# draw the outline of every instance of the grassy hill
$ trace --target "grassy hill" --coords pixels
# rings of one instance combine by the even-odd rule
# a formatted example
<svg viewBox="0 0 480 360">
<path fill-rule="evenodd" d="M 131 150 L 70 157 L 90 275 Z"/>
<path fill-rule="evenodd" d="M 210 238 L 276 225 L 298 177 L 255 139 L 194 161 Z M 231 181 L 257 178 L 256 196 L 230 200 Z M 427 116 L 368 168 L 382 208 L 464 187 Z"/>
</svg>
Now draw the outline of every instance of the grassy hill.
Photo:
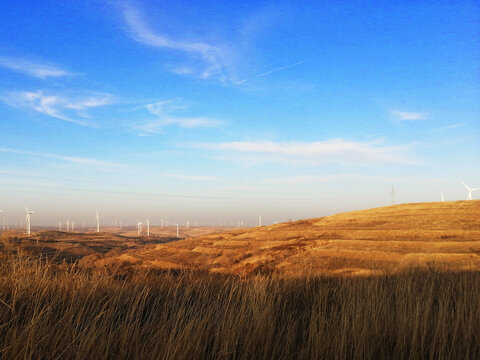
<svg viewBox="0 0 480 360">
<path fill-rule="evenodd" d="M 457 270 L 480 270 L 480 201 L 456 201 L 427 203 L 405 204 L 338 214 L 326 217 L 207 235 L 168 243 L 152 244 L 122 252 L 120 256 L 97 255 L 84 259 L 83 263 L 101 266 L 113 264 L 129 267 L 143 267 L 163 269 L 189 269 L 231 274 L 246 275 L 253 273 L 272 273 L 288 275 L 328 274 L 367 275 L 388 271 L 395 271 L 414 266 L 439 266 Z"/>
</svg>

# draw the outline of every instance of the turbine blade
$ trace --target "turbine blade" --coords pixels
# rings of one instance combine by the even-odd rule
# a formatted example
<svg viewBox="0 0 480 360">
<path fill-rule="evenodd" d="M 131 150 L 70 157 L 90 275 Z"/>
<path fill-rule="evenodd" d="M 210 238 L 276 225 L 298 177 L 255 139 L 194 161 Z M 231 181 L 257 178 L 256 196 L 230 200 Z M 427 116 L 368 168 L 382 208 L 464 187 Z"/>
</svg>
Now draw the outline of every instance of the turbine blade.
<svg viewBox="0 0 480 360">
<path fill-rule="evenodd" d="M 480 188 L 475 188 L 471 189 L 472 191 L 476 190 L 480 190 Z"/>
<path fill-rule="evenodd" d="M 463 181 L 459 181 L 469 190 L 471 190 Z"/>
</svg>

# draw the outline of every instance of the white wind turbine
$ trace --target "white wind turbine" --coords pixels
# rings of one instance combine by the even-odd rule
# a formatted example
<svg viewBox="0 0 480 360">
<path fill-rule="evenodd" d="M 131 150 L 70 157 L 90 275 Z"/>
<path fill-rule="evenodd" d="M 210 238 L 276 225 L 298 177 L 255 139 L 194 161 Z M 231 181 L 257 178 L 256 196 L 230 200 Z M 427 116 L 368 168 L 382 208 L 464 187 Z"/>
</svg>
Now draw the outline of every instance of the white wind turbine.
<svg viewBox="0 0 480 360">
<path fill-rule="evenodd" d="M 27 225 L 27 234 L 31 234 L 31 216 L 34 212 L 35 211 L 30 211 L 27 206 L 25 206 L 26 212 L 26 217 L 25 221 Z"/>
<path fill-rule="evenodd" d="M 62 229 L 62 223 L 60 220 L 58 224 L 59 226 L 59 231 L 63 230 Z"/>
<path fill-rule="evenodd" d="M 66 222 L 66 227 L 67 233 L 70 229 L 70 222 L 69 217 Z"/>
<path fill-rule="evenodd" d="M 259 226 L 262 226 L 262 215 L 259 215 Z"/>
<path fill-rule="evenodd" d="M 5 214 L 3 217 L 3 231 L 7 230 L 6 229 L 6 223 Z M 0 210 L 0 213 L 4 214 L 4 211 L 2 210 Z"/>
<path fill-rule="evenodd" d="M 96 231 L 97 233 L 100 232 L 100 215 L 98 211 L 98 209 L 96 209 L 96 223 L 97 229 Z"/>
<path fill-rule="evenodd" d="M 480 188 L 469 188 L 463 181 L 459 181 L 467 188 L 468 192 L 467 200 L 472 200 L 472 191 L 480 190 Z"/>
<path fill-rule="evenodd" d="M 4 214 L 3 219 L 3 231 L 5 231 L 7 227 L 6 223 L 6 219 L 5 214 L 3 210 L 0 210 L 0 213 Z"/>
<path fill-rule="evenodd" d="M 143 224 L 141 220 L 138 220 L 137 223 L 137 234 L 140 235 L 141 235 L 142 231 L 142 224 Z"/>
<path fill-rule="evenodd" d="M 146 223 L 147 231 L 147 236 L 150 236 L 150 222 L 148 218 L 147 218 L 145 222 Z"/>
<path fill-rule="evenodd" d="M 441 194 L 441 201 L 444 202 L 445 200 L 444 199 L 444 195 L 442 191 Z"/>
<path fill-rule="evenodd" d="M 175 224 L 176 228 L 176 237 L 179 238 L 179 225 L 177 224 Z"/>
</svg>

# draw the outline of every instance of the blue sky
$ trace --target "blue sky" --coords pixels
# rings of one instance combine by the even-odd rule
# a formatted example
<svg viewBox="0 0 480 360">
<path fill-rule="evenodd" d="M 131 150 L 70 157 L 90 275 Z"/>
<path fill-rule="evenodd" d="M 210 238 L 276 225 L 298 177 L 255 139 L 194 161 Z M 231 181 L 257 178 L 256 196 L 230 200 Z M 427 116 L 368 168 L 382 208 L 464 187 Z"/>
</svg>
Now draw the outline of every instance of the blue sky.
<svg viewBox="0 0 480 360">
<path fill-rule="evenodd" d="M 261 213 L 265 223 L 323 215 L 389 204 L 391 186 L 395 184 L 397 202 L 439 201 L 441 191 L 447 200 L 465 199 L 467 193 L 460 180 L 472 187 L 480 187 L 480 120 L 480 40 L 480 7 L 473 1 L 446 2 L 430 1 L 406 2 L 274 1 L 175 2 L 157 1 L 4 1 L 0 5 L 0 103 L 0 205 L 11 223 L 19 223 L 25 203 L 37 211 L 34 222 L 47 224 L 68 217 L 92 224 L 97 207 L 105 224 L 117 219 L 134 224 L 137 218 L 168 219 L 172 222 L 192 221 L 254 224 Z"/>
</svg>

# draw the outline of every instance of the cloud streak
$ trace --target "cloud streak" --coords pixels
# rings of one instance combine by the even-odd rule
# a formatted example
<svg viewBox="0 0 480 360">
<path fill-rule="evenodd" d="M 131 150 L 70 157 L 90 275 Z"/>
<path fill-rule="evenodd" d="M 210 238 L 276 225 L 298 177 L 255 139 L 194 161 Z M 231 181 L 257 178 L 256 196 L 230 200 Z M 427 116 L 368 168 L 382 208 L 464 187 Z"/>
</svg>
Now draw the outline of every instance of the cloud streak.
<svg viewBox="0 0 480 360">
<path fill-rule="evenodd" d="M 123 16 L 128 28 L 131 37 L 136 41 L 145 45 L 157 48 L 173 50 L 181 52 L 189 56 L 202 59 L 206 65 L 199 72 L 190 67 L 178 67 L 179 71 L 173 71 L 178 74 L 186 75 L 190 75 L 194 73 L 198 77 L 206 79 L 213 77 L 217 77 L 223 81 L 227 78 L 225 72 L 227 64 L 226 57 L 226 50 L 217 46 L 201 42 L 193 42 L 173 39 L 164 34 L 157 33 L 151 28 L 137 9 L 127 5 L 123 9 Z M 188 71 L 183 70 L 188 69 Z"/>
<path fill-rule="evenodd" d="M 191 175 L 171 174 L 164 174 L 164 176 L 178 179 L 192 181 L 203 181 L 201 182 L 209 181 L 213 181 L 217 180 L 217 178 L 212 176 L 199 176 Z"/>
<path fill-rule="evenodd" d="M 143 135 L 153 134 L 162 132 L 164 127 L 171 126 L 177 126 L 188 129 L 201 128 L 210 128 L 219 126 L 223 124 L 221 121 L 204 117 L 184 117 L 171 115 L 173 114 L 171 113 L 188 107 L 181 103 L 179 99 L 172 99 L 150 104 L 145 106 L 149 113 L 156 116 L 157 118 L 137 127 Z"/>
<path fill-rule="evenodd" d="M 409 112 L 394 110 L 390 111 L 393 116 L 394 116 L 396 120 L 401 121 L 412 121 L 423 120 L 427 118 L 427 114 L 426 113 L 418 112 Z"/>
<path fill-rule="evenodd" d="M 259 141 L 255 142 L 247 141 L 216 143 L 211 143 L 193 144 L 194 147 L 227 154 L 226 158 L 238 159 L 242 160 L 241 155 L 248 155 L 243 158 L 246 162 L 260 163 L 267 162 L 278 162 L 297 165 L 320 165 L 330 163 L 369 164 L 374 165 L 390 163 L 396 163 L 409 164 L 413 163 L 412 158 L 407 153 L 408 146 L 390 146 L 382 145 L 379 141 L 375 142 L 366 142 L 350 141 L 340 138 L 335 138 L 329 140 L 306 143 L 304 142 L 285 142 Z"/>
<path fill-rule="evenodd" d="M 17 92 L 12 92 L 5 94 L 1 99 L 10 106 L 19 108 L 30 109 L 45 115 L 61 120 L 74 123 L 83 126 L 95 127 L 95 124 L 88 121 L 76 119 L 70 115 L 74 114 L 81 117 L 86 117 L 85 112 L 89 109 L 104 106 L 112 103 L 112 96 L 108 94 L 98 94 L 81 97 L 67 97 L 63 95 L 52 94 L 48 94 L 42 91 L 31 92 L 29 91 L 21 91 Z"/>
<path fill-rule="evenodd" d="M 16 154 L 37 157 L 41 157 L 61 160 L 67 162 L 85 165 L 92 166 L 100 167 L 117 168 L 126 168 L 127 165 L 115 162 L 101 160 L 88 158 L 75 157 L 71 156 L 59 155 L 46 153 L 36 152 L 20 150 L 8 148 L 0 148 L 0 152 Z"/>
<path fill-rule="evenodd" d="M 37 78 L 41 79 L 61 77 L 70 76 L 74 74 L 55 66 L 47 64 L 35 62 L 23 59 L 8 57 L 0 56 L 0 67 L 2 67 L 18 72 Z"/>
<path fill-rule="evenodd" d="M 258 78 L 270 75 L 270 74 L 285 70 L 305 63 L 308 61 L 300 61 L 292 64 L 279 67 L 278 67 L 262 73 L 260 73 L 254 76 L 256 78 Z M 244 83 L 250 80 L 251 79 L 245 79 L 243 80 L 237 81 L 235 84 L 239 85 Z"/>
</svg>

